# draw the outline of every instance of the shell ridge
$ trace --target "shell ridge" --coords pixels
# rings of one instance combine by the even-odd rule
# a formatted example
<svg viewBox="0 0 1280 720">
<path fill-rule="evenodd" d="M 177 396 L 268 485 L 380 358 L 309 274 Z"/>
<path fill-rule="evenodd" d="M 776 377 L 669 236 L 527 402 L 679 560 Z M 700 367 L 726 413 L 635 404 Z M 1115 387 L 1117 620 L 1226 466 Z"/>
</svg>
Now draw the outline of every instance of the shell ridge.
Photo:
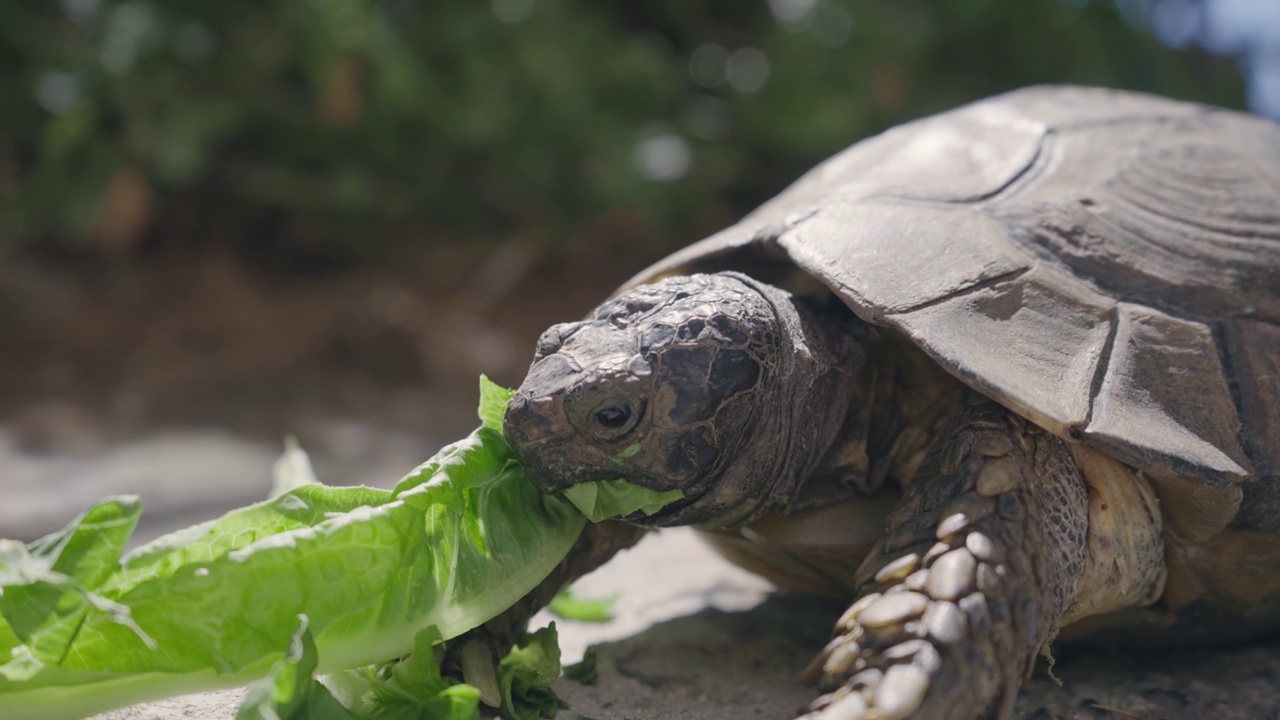
<svg viewBox="0 0 1280 720">
<path fill-rule="evenodd" d="M 886 319 L 899 315 L 905 315 L 922 310 L 971 294 L 999 285 L 1016 281 L 1031 270 L 1030 266 L 1023 266 L 983 279 L 979 279 L 972 283 L 957 288 L 941 296 L 895 310 L 885 315 Z"/>
<path fill-rule="evenodd" d="M 1170 315 L 1140 303 L 1117 303 L 1116 341 L 1098 394 L 1092 403 L 1093 415 L 1081 437 L 1104 448 L 1122 460 L 1141 468 L 1150 464 L 1152 454 L 1165 459 L 1168 468 L 1235 484 L 1255 474 L 1239 442 L 1231 442 L 1246 431 L 1228 388 L 1227 371 L 1215 349 L 1204 347 L 1214 338 L 1207 324 Z M 1185 393 L 1194 393 L 1194 408 L 1177 401 Z M 1234 420 L 1235 428 L 1223 427 Z"/>
<path fill-rule="evenodd" d="M 1227 338 L 1227 328 L 1223 322 L 1214 322 L 1207 325 L 1209 329 L 1227 387 L 1228 393 L 1240 424 L 1238 430 L 1236 440 L 1251 465 L 1255 475 L 1265 465 L 1261 458 L 1255 456 L 1256 448 L 1254 448 L 1247 421 L 1247 415 L 1241 392 L 1239 366 L 1233 357 L 1233 353 Z"/>
<path fill-rule="evenodd" d="M 1119 321 L 1118 304 L 1110 309 L 1107 318 L 1109 326 L 1107 335 L 1103 343 L 1090 383 L 1088 408 L 1083 421 L 1070 427 L 1071 435 L 1078 440 L 1093 420 L 1097 401 L 1112 362 Z"/>
<path fill-rule="evenodd" d="M 1280 242 L 1280 230 L 1269 231 L 1260 224 L 1257 229 L 1241 224 L 1232 229 L 1217 226 L 1189 217 L 1168 215 L 1159 208 L 1135 198 L 1117 196 L 1119 200 L 1132 208 L 1135 219 L 1139 218 L 1171 235 L 1187 228 L 1200 232 L 1197 241 L 1209 243 L 1226 252 L 1263 253 L 1276 254 L 1275 245 Z M 1197 256 L 1193 246 L 1189 247 L 1187 243 L 1173 243 L 1163 242 L 1153 234 L 1131 232 L 1150 244 L 1155 245 L 1168 252 L 1175 253 L 1194 261 Z"/>
<path fill-rule="evenodd" d="M 1259 308 L 1246 302 L 1239 291 L 1228 297 L 1215 297 L 1216 305 L 1204 303 L 1186 303 L 1186 294 L 1171 296 L 1153 289 L 1141 294 L 1105 284 L 1105 275 L 1094 266 L 1101 264 L 1121 266 L 1131 273 L 1145 273 L 1144 268 L 1162 269 L 1151 260 L 1161 255 L 1173 255 L 1194 266 L 1203 258 L 1193 252 L 1194 244 L 1164 242 L 1154 233 L 1144 232 L 1105 214 L 1074 208 L 1064 203 L 1056 206 L 1062 216 L 1057 223 L 1035 222 L 1029 218 L 1034 215 L 1048 216 L 1056 207 L 1041 208 L 1038 204 L 995 217 L 1011 224 L 1010 236 L 1016 245 L 1029 251 L 1035 259 L 1067 274 L 1073 281 L 1118 301 L 1144 305 L 1180 317 L 1202 321 L 1212 321 L 1233 317 L 1266 317 Z M 1230 274 L 1224 282 L 1207 289 L 1220 296 L 1245 280 L 1236 275 Z M 1148 282 L 1169 286 L 1175 278 L 1153 274 Z M 1202 274 L 1186 274 L 1181 285 L 1193 280 L 1197 286 L 1205 283 Z M 1280 275 L 1280 253 L 1268 252 L 1275 259 L 1264 264 L 1275 267 L 1276 273 Z M 1148 258 L 1145 266 L 1126 262 L 1126 256 Z M 1127 253 L 1116 252 L 1114 248 L 1121 248 L 1120 238 L 1131 247 Z M 1219 268 L 1223 273 L 1231 273 L 1231 267 Z M 1244 262 L 1245 258 L 1231 257 L 1234 262 Z M 1140 253 L 1134 247 L 1144 248 Z"/>
</svg>

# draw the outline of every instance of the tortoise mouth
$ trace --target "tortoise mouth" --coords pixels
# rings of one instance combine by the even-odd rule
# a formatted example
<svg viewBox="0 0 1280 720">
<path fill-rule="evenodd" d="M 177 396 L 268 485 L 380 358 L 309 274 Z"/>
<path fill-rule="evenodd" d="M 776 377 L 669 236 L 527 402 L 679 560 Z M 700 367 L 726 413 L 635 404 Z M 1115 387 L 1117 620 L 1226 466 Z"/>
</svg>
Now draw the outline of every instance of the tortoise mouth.
<svg viewBox="0 0 1280 720">
<path fill-rule="evenodd" d="M 617 518 L 632 524 L 649 527 L 699 526 L 712 527 L 727 527 L 739 525 L 755 516 L 765 498 L 734 492 L 731 482 L 727 487 L 722 475 L 733 466 L 717 463 L 709 474 L 700 473 L 676 482 L 668 475 L 626 461 L 626 442 L 613 448 L 611 458 L 593 457 L 593 461 L 584 462 L 572 452 L 582 449 L 576 437 L 538 436 L 523 440 L 509 436 L 508 440 L 528 479 L 541 490 L 549 494 L 561 494 L 568 488 L 594 482 L 621 480 L 657 493 L 679 488 L 685 495 L 649 515 L 639 511 Z M 633 446 L 642 444 L 645 438 L 635 438 Z"/>
<path fill-rule="evenodd" d="M 649 527 L 665 527 L 692 526 L 702 529 L 725 529 L 739 527 L 756 517 L 764 503 L 761 498 L 743 497 L 736 503 L 717 502 L 711 489 L 710 488 L 671 503 L 652 515 L 645 516 L 641 513 L 635 513 L 620 519 L 633 524 Z"/>
<path fill-rule="evenodd" d="M 675 527 L 690 524 L 681 520 L 682 514 L 699 501 L 700 497 L 686 497 L 672 502 L 653 514 L 646 514 L 642 511 L 637 511 L 630 514 L 618 517 L 617 519 L 638 526 L 655 528 L 666 527 Z"/>
</svg>

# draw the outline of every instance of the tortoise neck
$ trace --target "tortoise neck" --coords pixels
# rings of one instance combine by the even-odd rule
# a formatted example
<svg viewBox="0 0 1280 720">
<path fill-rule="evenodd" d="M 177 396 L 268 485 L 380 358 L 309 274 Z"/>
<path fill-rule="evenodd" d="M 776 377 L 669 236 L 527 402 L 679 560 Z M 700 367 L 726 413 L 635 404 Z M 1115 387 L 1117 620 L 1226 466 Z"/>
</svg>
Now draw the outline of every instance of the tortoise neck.
<svg viewBox="0 0 1280 720">
<path fill-rule="evenodd" d="M 907 340 L 891 332 L 878 330 L 859 319 L 841 302 L 829 294 L 799 295 L 742 277 L 766 298 L 775 310 L 782 342 L 768 393 L 759 400 L 750 438 L 736 452 L 726 453 L 717 485 L 727 490 L 695 512 L 665 519 L 671 524 L 689 523 L 712 528 L 738 527 L 768 512 L 788 513 L 809 506 L 826 504 L 860 493 L 874 493 L 889 479 L 905 484 L 920 465 L 931 440 L 962 405 L 966 389 Z"/>
<path fill-rule="evenodd" d="M 704 528 L 729 528 L 741 526 L 769 512 L 787 512 L 839 437 L 860 386 L 860 381 L 868 357 L 867 327 L 832 296 L 817 297 L 793 294 L 781 288 L 740 275 L 740 279 L 761 294 L 773 308 L 778 336 L 777 353 L 767 365 L 764 392 L 755 403 L 750 430 L 735 452 L 722 453 L 723 463 L 715 486 L 726 489 L 715 503 L 704 503 L 697 516 L 673 518 L 676 523 L 690 522 Z"/>
<path fill-rule="evenodd" d="M 859 494 L 875 494 L 888 481 L 904 487 L 917 472 L 933 439 L 961 409 L 969 390 L 909 341 L 895 332 L 863 325 L 863 360 L 846 365 L 858 370 L 848 381 L 844 411 L 826 452 L 801 484 L 801 489 L 787 507 L 788 511 L 831 502 Z"/>
<path fill-rule="evenodd" d="M 852 492 L 841 482 L 854 477 L 842 472 L 839 478 L 830 477 L 835 467 L 858 463 L 853 456 L 862 450 L 849 442 L 850 436 L 867 437 L 867 424 L 859 411 L 864 399 L 870 396 L 869 373 L 872 329 L 832 295 L 788 295 L 788 312 L 792 314 L 791 321 L 781 323 L 794 348 L 789 359 L 794 365 L 787 373 L 795 381 L 775 384 L 779 391 L 773 405 L 779 410 L 769 416 L 767 431 L 782 439 L 768 466 L 762 469 L 774 478 L 770 496 L 762 509 L 784 513 L 837 499 Z"/>
<path fill-rule="evenodd" d="M 872 365 L 876 371 L 873 387 L 871 431 L 866 442 L 870 460 L 868 479 L 875 490 L 887 479 L 904 487 L 914 477 L 933 441 L 963 409 L 973 391 L 951 375 L 913 343 L 894 331 L 886 330 L 878 333 L 872 348 Z"/>
</svg>

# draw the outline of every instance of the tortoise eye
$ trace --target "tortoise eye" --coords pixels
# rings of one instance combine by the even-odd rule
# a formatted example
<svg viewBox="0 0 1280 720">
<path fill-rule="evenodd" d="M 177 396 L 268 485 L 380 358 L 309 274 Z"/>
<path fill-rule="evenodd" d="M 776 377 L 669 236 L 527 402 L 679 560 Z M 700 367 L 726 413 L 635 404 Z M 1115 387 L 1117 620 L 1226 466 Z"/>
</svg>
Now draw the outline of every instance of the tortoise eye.
<svg viewBox="0 0 1280 720">
<path fill-rule="evenodd" d="M 599 410 L 596 414 L 596 421 L 602 426 L 609 429 L 617 429 L 625 425 L 631 419 L 632 411 L 629 405 L 620 405 L 616 406 L 610 406 Z"/>
<path fill-rule="evenodd" d="M 609 401 L 597 408 L 591 416 L 594 427 L 594 433 L 603 440 L 614 440 L 627 434 L 638 424 L 643 408 L 643 404 L 635 401 L 628 401 L 614 400 Z"/>
</svg>

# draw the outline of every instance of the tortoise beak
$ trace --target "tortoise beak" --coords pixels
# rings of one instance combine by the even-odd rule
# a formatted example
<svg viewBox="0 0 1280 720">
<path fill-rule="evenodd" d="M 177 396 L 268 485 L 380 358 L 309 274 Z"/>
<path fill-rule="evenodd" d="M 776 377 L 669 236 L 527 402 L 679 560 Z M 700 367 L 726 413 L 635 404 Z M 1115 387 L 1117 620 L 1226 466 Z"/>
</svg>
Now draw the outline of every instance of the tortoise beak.
<svg viewBox="0 0 1280 720">
<path fill-rule="evenodd" d="M 543 442 L 557 436 L 566 437 L 573 431 L 564 410 L 563 402 L 568 389 L 581 374 L 581 368 L 563 353 L 555 353 L 536 360 L 509 403 L 504 420 L 504 431 L 509 443 L 519 452 L 520 448 Z"/>
<path fill-rule="evenodd" d="M 557 492 L 572 484 L 572 473 L 569 467 L 562 467 L 565 454 L 562 446 L 572 441 L 575 433 L 565 414 L 561 396 L 557 393 L 537 394 L 523 387 L 511 398 L 504 419 L 504 436 L 516 455 L 529 479 L 543 491 L 551 493 Z"/>
<path fill-rule="evenodd" d="M 540 444 L 552 439 L 556 434 L 556 424 L 551 416 L 558 409 L 553 399 L 549 397 L 535 398 L 523 392 L 518 392 L 509 402 L 504 419 L 504 434 L 509 444 L 521 455 L 520 450 Z"/>
</svg>

